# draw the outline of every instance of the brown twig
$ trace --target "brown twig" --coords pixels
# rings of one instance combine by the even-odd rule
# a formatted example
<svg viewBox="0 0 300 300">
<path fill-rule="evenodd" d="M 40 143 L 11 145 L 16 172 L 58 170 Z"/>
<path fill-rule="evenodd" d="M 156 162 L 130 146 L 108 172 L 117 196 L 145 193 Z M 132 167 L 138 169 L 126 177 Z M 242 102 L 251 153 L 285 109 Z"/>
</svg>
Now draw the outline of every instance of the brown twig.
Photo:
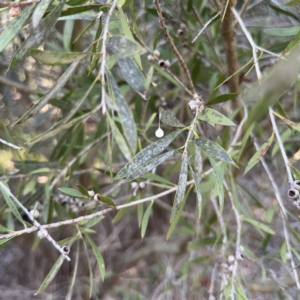
<svg viewBox="0 0 300 300">
<path fill-rule="evenodd" d="M 27 0 L 29 1 L 21 2 L 12 2 L 14 3 L 8 2 L 0 2 L 0 7 L 21 7 L 32 4 L 39 2 L 41 0 Z"/>
<path fill-rule="evenodd" d="M 183 58 L 176 47 L 172 39 L 166 26 L 164 18 L 162 14 L 161 7 L 159 0 L 155 0 L 155 5 L 163 31 L 173 51 L 177 57 L 185 73 L 190 87 L 193 93 L 193 94 L 197 94 L 193 83 L 188 69 L 183 59 Z"/>
<path fill-rule="evenodd" d="M 42 93 L 42 91 L 37 89 L 33 89 L 27 86 L 17 82 L 10 80 L 5 77 L 0 75 L 0 83 L 1 83 L 9 87 L 15 88 L 21 91 L 31 94 L 35 94 Z"/>
<path fill-rule="evenodd" d="M 236 1 L 232 0 L 228 0 L 228 2 L 225 0 L 223 2 L 224 8 L 226 8 L 223 21 L 221 24 L 221 28 L 223 39 L 225 46 L 227 61 L 229 76 L 233 75 L 229 80 L 229 84 L 230 92 L 233 93 L 240 94 L 239 81 L 239 74 L 236 72 L 239 70 L 239 66 L 238 62 L 236 45 L 234 29 L 233 20 L 233 14 L 230 7 L 234 7 Z M 236 97 L 233 101 L 233 108 L 236 109 L 241 107 L 241 105 Z M 243 114 L 240 110 L 238 117 L 240 121 L 243 117 Z"/>
</svg>

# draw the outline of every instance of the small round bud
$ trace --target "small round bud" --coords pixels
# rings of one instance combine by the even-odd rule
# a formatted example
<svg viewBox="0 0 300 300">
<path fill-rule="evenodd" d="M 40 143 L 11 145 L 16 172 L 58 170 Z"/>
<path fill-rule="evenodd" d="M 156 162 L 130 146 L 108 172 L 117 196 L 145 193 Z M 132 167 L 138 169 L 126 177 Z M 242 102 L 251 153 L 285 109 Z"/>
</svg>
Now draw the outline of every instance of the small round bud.
<svg viewBox="0 0 300 300">
<path fill-rule="evenodd" d="M 191 102 L 190 100 L 188 104 L 191 110 L 191 111 L 195 112 L 197 108 L 197 105 L 195 100 L 191 100 Z"/>
<path fill-rule="evenodd" d="M 132 182 L 131 184 L 131 188 L 134 189 L 138 187 L 138 183 L 136 182 Z"/>
<path fill-rule="evenodd" d="M 157 59 L 160 55 L 160 52 L 158 50 L 154 50 L 153 53 L 153 54 Z"/>
<path fill-rule="evenodd" d="M 235 261 L 235 257 L 233 255 L 229 255 L 228 259 L 228 263 L 231 264 Z"/>
<path fill-rule="evenodd" d="M 291 259 L 291 254 L 290 253 L 286 253 L 286 259 L 289 260 Z"/>
<path fill-rule="evenodd" d="M 233 273 L 234 265 L 230 265 L 228 269 L 231 273 L 232 271 Z"/>
<path fill-rule="evenodd" d="M 170 61 L 168 60 L 165 61 L 165 66 L 163 67 L 167 68 L 165 69 L 170 68 Z"/>
<path fill-rule="evenodd" d="M 36 210 L 31 210 L 30 213 L 33 217 L 35 219 L 37 219 L 38 218 L 40 214 L 38 210 L 34 209 Z"/>
<path fill-rule="evenodd" d="M 239 252 L 237 255 L 237 260 L 243 260 L 244 259 L 244 255 L 243 254 Z"/>
<path fill-rule="evenodd" d="M 148 61 L 152 62 L 156 59 L 151 55 L 148 55 L 147 57 Z"/>
<path fill-rule="evenodd" d="M 244 248 L 241 244 L 239 250 L 241 251 L 239 252 L 244 252 Z"/>
<path fill-rule="evenodd" d="M 94 197 L 95 193 L 93 190 L 89 190 L 91 191 L 88 191 L 88 193 L 90 197 Z"/>
<path fill-rule="evenodd" d="M 184 30 L 186 29 L 186 25 L 183 23 L 181 23 L 180 26 L 181 29 Z"/>
<path fill-rule="evenodd" d="M 165 66 L 165 61 L 163 60 L 159 60 L 158 63 L 159 67 L 164 68 Z"/>
<path fill-rule="evenodd" d="M 139 184 L 139 188 L 142 189 L 144 189 L 146 185 L 145 182 L 140 182 Z"/>
<path fill-rule="evenodd" d="M 46 237 L 45 233 L 41 230 L 40 229 L 37 233 L 38 237 L 41 239 L 45 238 Z"/>
<path fill-rule="evenodd" d="M 293 189 L 289 189 L 288 192 L 288 196 L 289 198 L 294 200 L 298 199 L 299 195 L 299 191 L 295 189 L 291 188 Z"/>
<path fill-rule="evenodd" d="M 18 5 L 17 7 L 11 7 L 9 12 L 12 17 L 15 17 L 19 15 L 21 11 L 21 9 Z"/>
<path fill-rule="evenodd" d="M 177 30 L 177 35 L 180 36 L 184 34 L 184 30 L 180 29 Z"/>
<path fill-rule="evenodd" d="M 79 209 L 80 208 L 84 207 L 84 202 L 82 201 L 81 200 L 78 204 Z"/>
<path fill-rule="evenodd" d="M 94 197 L 94 201 L 99 201 L 97 194 L 95 194 Z"/>
<path fill-rule="evenodd" d="M 300 181 L 299 180 L 295 180 L 291 185 L 291 188 L 295 189 L 299 191 L 300 189 Z"/>
<path fill-rule="evenodd" d="M 65 255 L 68 255 L 70 251 L 70 248 L 67 246 L 62 246 L 62 248 L 61 248 Z"/>
<path fill-rule="evenodd" d="M 156 137 L 160 138 L 164 136 L 164 131 L 160 128 L 158 128 L 155 133 Z"/>
</svg>

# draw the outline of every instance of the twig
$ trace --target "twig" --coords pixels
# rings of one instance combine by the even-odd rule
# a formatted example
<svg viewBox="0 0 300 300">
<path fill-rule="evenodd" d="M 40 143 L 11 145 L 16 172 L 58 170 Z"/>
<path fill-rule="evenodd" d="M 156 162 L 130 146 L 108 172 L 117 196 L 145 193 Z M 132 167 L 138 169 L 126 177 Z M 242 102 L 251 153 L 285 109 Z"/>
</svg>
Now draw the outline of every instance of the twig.
<svg viewBox="0 0 300 300">
<path fill-rule="evenodd" d="M 164 32 L 168 42 L 169 42 L 173 51 L 177 57 L 186 75 L 188 82 L 193 93 L 193 94 L 197 94 L 193 83 L 188 69 L 181 55 L 175 45 L 172 39 L 166 26 L 164 18 L 162 14 L 161 7 L 159 0 L 155 0 L 155 5 L 159 18 L 163 31 Z"/>
<path fill-rule="evenodd" d="M 232 194 L 226 181 L 224 179 L 224 185 L 227 191 L 231 204 L 232 208 L 234 212 L 237 225 L 237 234 L 235 246 L 236 247 L 235 254 L 235 259 L 233 264 L 232 277 L 232 283 L 235 278 L 237 273 L 238 264 L 238 260 L 241 259 L 241 236 L 242 226 L 239 213 L 234 202 L 234 199 Z M 234 284 L 232 284 L 231 293 L 231 300 L 235 300 L 235 288 Z"/>
<path fill-rule="evenodd" d="M 0 138 L 0 142 L 6 145 L 18 150 L 22 150 L 22 148 L 6 141 Z"/>
<path fill-rule="evenodd" d="M 291 260 L 291 266 L 293 270 L 294 275 L 294 279 L 296 283 L 298 289 L 300 289 L 299 277 L 297 272 L 296 265 L 294 261 L 291 249 L 290 239 L 289 234 L 287 228 L 286 214 L 286 210 L 281 197 L 279 190 L 272 173 L 267 164 L 264 158 L 262 156 L 261 161 L 263 166 L 268 176 L 273 188 L 275 195 L 280 207 L 280 210 L 283 223 L 284 234 L 287 246 L 287 253 Z M 256 150 L 259 150 L 259 146 L 255 140 L 254 138 L 254 143 Z M 273 115 L 272 111 L 269 115 Z M 272 119 L 271 117 L 272 125 L 273 123 Z M 273 126 L 274 132 L 275 130 Z"/>
<path fill-rule="evenodd" d="M 42 233 L 43 237 L 47 238 L 50 243 L 69 261 L 70 261 L 70 259 L 63 250 L 57 243 L 48 233 L 46 229 L 37 221 L 36 221 L 34 217 L 22 204 L 11 192 L 9 188 L 1 181 L 0 182 L 0 187 L 8 194 L 10 198 L 12 198 L 19 208 L 21 208 L 23 211 L 33 223 L 36 228 L 36 230 L 38 230 Z"/>
<path fill-rule="evenodd" d="M 32 4 L 38 3 L 41 0 L 26 0 L 28 1 L 20 2 L 13 2 L 15 3 L 7 2 L 0 2 L 0 7 L 20 7 Z"/>
<path fill-rule="evenodd" d="M 208 21 L 204 24 L 203 28 L 201 29 L 197 35 L 192 41 L 193 44 L 202 33 L 211 23 L 214 20 L 221 14 L 221 11 L 220 11 Z"/>
<path fill-rule="evenodd" d="M 1 83 L 9 87 L 16 88 L 18 90 L 31 94 L 35 94 L 42 93 L 42 91 L 41 90 L 33 89 L 29 87 L 18 82 L 13 81 L 8 79 L 5 77 L 0 75 L 0 83 Z"/>
<path fill-rule="evenodd" d="M 106 16 L 106 18 L 102 36 L 102 47 L 101 54 L 102 52 L 101 59 L 101 63 L 100 67 L 99 74 L 101 81 L 101 98 L 102 110 L 102 114 L 106 114 L 106 99 L 105 82 L 105 78 L 106 58 L 106 46 L 108 33 L 109 29 L 109 25 L 110 19 L 114 10 L 115 10 L 117 4 L 117 0 L 113 0 L 112 5 Z"/>
<path fill-rule="evenodd" d="M 55 185 L 60 179 L 60 178 L 66 174 L 68 170 L 76 161 L 79 157 L 89 150 L 97 143 L 102 139 L 108 135 L 108 133 L 107 133 L 105 134 L 104 134 L 97 139 L 93 141 L 93 142 L 89 144 L 76 155 L 72 160 L 68 162 L 67 166 L 58 174 L 52 182 L 49 188 L 49 190 L 52 190 Z"/>
<path fill-rule="evenodd" d="M 275 133 L 277 141 L 279 145 L 284 162 L 287 171 L 289 183 L 291 184 L 293 181 L 293 179 L 290 167 L 289 166 L 289 162 L 287 157 L 286 152 L 283 145 L 282 140 L 280 136 L 276 122 L 274 116 L 273 111 L 269 106 L 269 113 L 273 129 Z"/>
</svg>

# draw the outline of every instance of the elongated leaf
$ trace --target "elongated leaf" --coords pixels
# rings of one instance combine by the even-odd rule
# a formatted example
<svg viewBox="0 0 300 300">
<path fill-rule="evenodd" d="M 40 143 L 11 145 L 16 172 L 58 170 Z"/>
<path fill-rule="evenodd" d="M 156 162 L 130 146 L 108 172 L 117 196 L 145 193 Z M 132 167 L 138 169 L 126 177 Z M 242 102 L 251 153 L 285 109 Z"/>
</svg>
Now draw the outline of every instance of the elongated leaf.
<svg viewBox="0 0 300 300">
<path fill-rule="evenodd" d="M 51 3 L 54 0 L 41 0 L 37 5 L 33 13 L 32 18 L 32 24 L 34 28 L 36 28 L 41 20 L 48 7 Z"/>
<path fill-rule="evenodd" d="M 65 258 L 64 255 L 60 255 L 60 256 L 57 260 L 44 280 L 38 290 L 35 294 L 36 295 L 43 291 L 51 282 L 54 278 L 58 272 L 61 266 L 64 261 Z"/>
<path fill-rule="evenodd" d="M 142 178 L 149 179 L 149 180 L 158 182 L 162 184 L 164 184 L 170 186 L 174 186 L 174 184 L 168 180 L 156 174 L 152 173 L 147 173 L 142 176 Z"/>
<path fill-rule="evenodd" d="M 300 124 L 295 123 L 291 121 L 290 120 L 285 118 L 279 114 L 274 111 L 272 112 L 285 123 L 294 129 L 298 131 L 300 131 Z"/>
<path fill-rule="evenodd" d="M 206 105 L 210 105 L 222 103 L 226 102 L 236 97 L 238 95 L 235 93 L 231 93 L 227 94 L 219 95 L 209 100 L 206 104 Z"/>
<path fill-rule="evenodd" d="M 79 184 L 77 184 L 77 186 L 80 191 L 84 196 L 89 197 L 90 197 L 90 196 L 87 189 L 81 185 Z"/>
<path fill-rule="evenodd" d="M 148 224 L 149 220 L 152 210 L 152 208 L 154 201 L 151 201 L 151 202 L 148 207 L 143 217 L 141 229 L 141 237 L 144 238 Z"/>
<path fill-rule="evenodd" d="M 248 128 L 246 132 L 243 137 L 241 146 L 239 152 L 238 158 L 237 161 L 241 160 L 240 159 L 247 142 L 250 135 L 255 125 L 255 123 L 252 123 Z"/>
<path fill-rule="evenodd" d="M 108 39 L 107 45 L 108 49 L 115 54 L 120 58 L 123 58 L 131 56 L 142 51 L 143 49 L 138 43 L 125 37 L 126 36 L 114 36 Z"/>
<path fill-rule="evenodd" d="M 32 57 L 42 63 L 42 64 L 54 66 L 55 65 L 68 64 L 82 59 L 89 56 L 94 55 L 93 53 L 72 52 L 60 52 L 42 51 L 37 49 L 31 48 L 27 51 Z"/>
<path fill-rule="evenodd" d="M 7 232 L 12 232 L 14 231 L 7 228 L 0 224 L 0 232 L 4 233 Z"/>
<path fill-rule="evenodd" d="M 286 253 L 287 255 L 287 247 L 286 242 L 285 240 L 280 248 L 280 256 L 283 263 L 286 263 L 287 258 Z"/>
<path fill-rule="evenodd" d="M 191 166 L 190 164 L 189 166 L 191 171 L 192 177 L 194 181 L 197 196 L 198 212 L 198 219 L 200 220 L 202 212 L 202 197 L 199 182 L 199 180 L 196 175 Z"/>
<path fill-rule="evenodd" d="M 202 138 L 197 138 L 199 139 L 194 139 L 193 142 L 197 145 L 204 151 L 209 155 L 221 160 L 235 165 L 234 161 L 232 160 L 228 154 L 221 146 L 214 142 L 210 140 Z"/>
<path fill-rule="evenodd" d="M 20 31 L 26 22 L 35 6 L 36 5 L 27 5 L 22 11 L 19 15 L 12 20 L 2 32 L 0 36 L 0 52 L 2 52 L 5 48 Z"/>
<path fill-rule="evenodd" d="M 25 227 L 27 227 L 26 226 L 22 217 L 18 210 L 18 209 L 15 203 L 10 197 L 10 196 L 4 188 L 5 187 L 0 186 L 0 189 L 2 193 L 6 203 L 15 217 L 22 223 L 23 223 Z"/>
<path fill-rule="evenodd" d="M 133 171 L 128 177 L 126 181 L 131 181 L 152 170 L 157 166 L 162 163 L 167 159 L 174 155 L 175 150 L 173 150 L 156 157 L 153 159 L 149 161 L 144 165 Z"/>
<path fill-rule="evenodd" d="M 63 188 L 58 188 L 59 191 L 64 194 L 72 197 L 81 198 L 86 198 L 86 196 L 80 192 L 74 189 L 65 187 L 61 187 Z"/>
<path fill-rule="evenodd" d="M 215 110 L 209 108 L 205 108 L 202 112 L 199 113 L 198 118 L 203 121 L 205 121 L 209 123 L 217 124 L 227 126 L 236 126 L 232 121 L 219 112 Z"/>
<path fill-rule="evenodd" d="M 184 125 L 174 116 L 169 112 L 163 108 L 161 107 L 160 106 L 159 111 L 160 120 L 164 123 L 171 126 L 176 127 L 183 127 L 186 125 Z"/>
<path fill-rule="evenodd" d="M 131 57 L 126 57 L 128 58 L 118 58 L 118 63 L 121 70 L 123 76 L 126 81 L 136 92 L 140 94 L 142 98 L 146 100 L 146 81 L 144 76 Z"/>
<path fill-rule="evenodd" d="M 224 195 L 223 178 L 224 176 L 222 170 L 221 171 L 221 166 L 217 165 L 215 161 L 212 157 L 208 156 L 210 163 L 213 169 L 216 180 L 215 181 L 216 193 L 219 199 L 219 202 L 220 214 L 222 214 L 224 206 Z"/>
<path fill-rule="evenodd" d="M 95 10 L 94 9 L 98 11 L 101 10 L 105 12 L 107 11 L 107 5 L 99 4 L 90 4 L 86 5 L 81 5 L 69 7 L 68 7 L 61 11 L 61 16 L 68 16 L 72 15 L 77 14 L 91 10 Z"/>
<path fill-rule="evenodd" d="M 274 235 L 275 233 L 271 228 L 264 224 L 253 219 L 248 218 L 244 217 L 243 216 L 242 220 L 247 222 L 251 224 L 255 227 L 264 231 L 270 234 Z"/>
<path fill-rule="evenodd" d="M 103 195 L 99 194 L 95 194 L 97 195 L 97 199 L 105 204 L 114 208 L 116 208 L 116 205 L 112 199 Z"/>
<path fill-rule="evenodd" d="M 184 155 L 182 162 L 181 170 L 180 172 L 178 184 L 178 187 L 176 192 L 174 201 L 171 214 L 170 223 L 172 223 L 172 222 L 176 216 L 184 200 L 185 193 L 187 181 L 187 173 L 188 163 L 188 159 L 187 155 Z"/>
<path fill-rule="evenodd" d="M 180 129 L 162 138 L 151 144 L 138 153 L 131 161 L 122 168 L 115 178 L 116 179 L 121 179 L 127 177 L 135 170 L 140 166 L 145 164 L 147 162 L 155 157 L 163 151 L 163 150 L 184 130 Z"/>
<path fill-rule="evenodd" d="M 113 77 L 110 73 L 108 73 L 108 77 L 111 85 L 112 87 L 114 97 L 117 105 L 119 109 L 119 114 L 120 118 L 126 138 L 130 146 L 131 151 L 134 155 L 136 153 L 137 141 L 137 131 L 136 124 L 133 117 L 132 112 L 122 94 L 116 82 Z"/>
<path fill-rule="evenodd" d="M 27 52 L 29 48 L 34 47 L 39 47 L 46 39 L 51 32 L 52 29 L 56 23 L 58 18 L 65 3 L 65 0 L 61 0 L 57 7 L 50 12 L 40 23 L 38 27 L 33 30 L 33 31 L 21 46 L 15 53 L 10 65 L 10 69 L 16 65 L 27 56 L 28 56 Z"/>
<path fill-rule="evenodd" d="M 102 279 L 103 282 L 105 278 L 105 265 L 104 260 L 97 246 L 90 237 L 90 236 L 86 234 L 87 235 L 85 235 L 88 241 L 92 248 L 94 254 L 96 258 L 100 272 Z"/>
<path fill-rule="evenodd" d="M 292 50 L 299 44 L 300 38 L 300 29 L 297 34 L 295 36 L 287 46 L 284 50 L 283 53 L 283 55 Z"/>
<path fill-rule="evenodd" d="M 129 161 L 132 159 L 131 152 L 123 136 L 114 122 L 111 117 L 107 114 L 107 119 L 108 117 L 109 122 L 112 132 L 112 134 L 116 141 L 119 147 L 119 148 L 127 160 Z"/>
<path fill-rule="evenodd" d="M 18 120 L 13 124 L 15 125 L 22 122 L 23 122 L 28 119 L 34 115 L 48 103 L 60 90 L 66 83 L 73 74 L 80 61 L 76 61 L 71 64 L 71 65 L 57 81 L 55 84 L 41 99 L 30 109 Z"/>
<path fill-rule="evenodd" d="M 263 156 L 264 156 L 271 145 L 273 140 L 274 134 L 274 132 L 273 132 L 269 139 L 259 148 L 249 161 L 247 165 L 245 170 L 244 175 L 258 163 Z"/>
<path fill-rule="evenodd" d="M 154 68 L 152 64 L 148 72 L 146 80 L 146 90 L 148 90 L 150 86 L 152 81 Z"/>
<path fill-rule="evenodd" d="M 300 28 L 299 26 L 295 26 L 293 27 L 284 27 L 268 28 L 264 29 L 263 32 L 269 35 L 278 36 L 285 36 L 283 37 L 289 36 L 293 36 L 295 35 L 299 32 Z"/>
</svg>

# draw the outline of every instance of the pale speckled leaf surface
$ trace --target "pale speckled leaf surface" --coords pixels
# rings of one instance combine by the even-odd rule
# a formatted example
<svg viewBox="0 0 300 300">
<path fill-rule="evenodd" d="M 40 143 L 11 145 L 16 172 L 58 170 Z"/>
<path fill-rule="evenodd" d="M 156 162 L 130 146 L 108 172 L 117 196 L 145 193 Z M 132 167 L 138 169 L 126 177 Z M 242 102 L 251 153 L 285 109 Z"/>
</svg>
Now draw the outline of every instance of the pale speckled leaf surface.
<svg viewBox="0 0 300 300">
<path fill-rule="evenodd" d="M 214 142 L 210 140 L 203 138 L 198 138 L 193 140 L 193 142 L 197 145 L 204 151 L 209 155 L 221 160 L 235 165 L 234 161 L 232 160 L 228 154 L 221 146 Z"/>
<path fill-rule="evenodd" d="M 115 54 L 119 57 L 122 58 L 126 57 L 131 56 L 142 51 L 143 49 L 139 44 L 134 41 L 129 39 L 124 36 L 114 36 L 108 39 L 107 46 L 108 50 L 109 50 Z"/>
<path fill-rule="evenodd" d="M 51 3 L 54 0 L 41 0 L 37 5 L 33 13 L 32 18 L 32 24 L 34 28 L 37 27 L 37 26 L 41 20 L 48 7 Z"/>
<path fill-rule="evenodd" d="M 164 108 L 160 107 L 159 112 L 160 120 L 164 123 L 171 126 L 176 127 L 184 127 L 184 125 L 172 114 L 166 110 Z"/>
<path fill-rule="evenodd" d="M 185 193 L 187 181 L 188 162 L 188 158 L 187 155 L 184 155 L 182 162 L 181 170 L 180 173 L 179 178 L 177 191 L 176 192 L 174 201 L 171 214 L 170 223 L 174 220 L 184 200 Z"/>
<path fill-rule="evenodd" d="M 127 164 L 122 168 L 115 178 L 116 179 L 121 179 L 127 177 L 142 165 L 143 165 L 147 162 L 155 157 L 163 151 L 163 150 L 184 130 L 180 129 L 162 138 L 151 144 L 142 150 Z"/>
<path fill-rule="evenodd" d="M 206 122 L 216 124 L 227 126 L 235 126 L 235 124 L 229 119 L 219 112 L 213 109 L 207 108 L 205 108 L 198 116 L 199 119 Z"/>
</svg>

